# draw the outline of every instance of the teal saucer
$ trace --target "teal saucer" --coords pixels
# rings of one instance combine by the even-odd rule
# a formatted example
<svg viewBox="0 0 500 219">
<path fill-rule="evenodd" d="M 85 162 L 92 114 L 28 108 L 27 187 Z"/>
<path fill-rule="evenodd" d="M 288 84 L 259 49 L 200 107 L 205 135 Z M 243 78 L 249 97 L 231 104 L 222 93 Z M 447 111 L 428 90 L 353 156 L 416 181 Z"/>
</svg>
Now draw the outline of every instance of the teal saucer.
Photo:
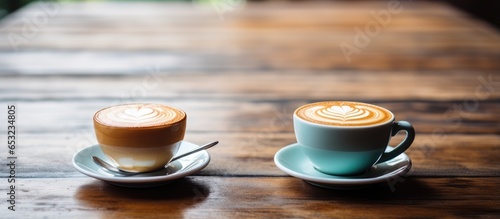
<svg viewBox="0 0 500 219">
<path fill-rule="evenodd" d="M 302 179 L 313 185 L 325 188 L 334 189 L 353 189 L 364 188 L 376 184 L 386 182 L 391 182 L 399 177 L 403 177 L 410 170 L 412 165 L 409 157 L 404 152 L 391 160 L 373 166 L 366 172 L 364 174 L 352 176 L 338 176 L 326 174 L 318 171 L 314 168 L 312 162 L 302 152 L 300 147 L 296 142 L 281 149 L 275 154 L 274 161 L 277 167 L 289 175 Z"/>
</svg>

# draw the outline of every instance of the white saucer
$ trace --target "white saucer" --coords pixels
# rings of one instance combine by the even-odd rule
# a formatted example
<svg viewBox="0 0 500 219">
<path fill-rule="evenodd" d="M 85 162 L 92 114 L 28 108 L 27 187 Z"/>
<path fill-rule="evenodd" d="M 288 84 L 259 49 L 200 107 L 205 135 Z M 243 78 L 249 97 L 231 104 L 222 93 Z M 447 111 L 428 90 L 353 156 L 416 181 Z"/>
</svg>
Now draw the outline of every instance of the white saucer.
<svg viewBox="0 0 500 219">
<path fill-rule="evenodd" d="M 394 177 L 402 177 L 410 170 L 412 165 L 409 157 L 404 153 L 403 153 L 391 160 L 375 165 L 364 174 L 353 176 L 338 176 L 325 174 L 316 170 L 310 160 L 302 152 L 298 144 L 294 143 L 281 149 L 275 154 L 274 161 L 278 168 L 290 175 L 304 180 L 309 183 L 321 187 L 335 189 L 350 189 L 363 188 L 375 184 L 385 182 L 390 182 L 396 178 Z"/>
<path fill-rule="evenodd" d="M 124 176 L 110 173 L 94 163 L 91 157 L 96 156 L 108 162 L 113 163 L 110 159 L 105 156 L 98 145 L 93 145 L 81 150 L 74 155 L 72 161 L 75 168 L 80 172 L 88 176 L 105 181 L 111 184 L 126 187 L 150 187 L 164 185 L 174 181 L 175 180 L 195 173 L 206 167 L 210 161 L 210 154 L 205 150 L 201 151 L 177 160 L 171 163 L 163 170 L 146 173 L 130 176 Z M 184 141 L 183 141 L 179 149 L 178 154 L 182 154 L 195 149 L 200 146 Z"/>
</svg>

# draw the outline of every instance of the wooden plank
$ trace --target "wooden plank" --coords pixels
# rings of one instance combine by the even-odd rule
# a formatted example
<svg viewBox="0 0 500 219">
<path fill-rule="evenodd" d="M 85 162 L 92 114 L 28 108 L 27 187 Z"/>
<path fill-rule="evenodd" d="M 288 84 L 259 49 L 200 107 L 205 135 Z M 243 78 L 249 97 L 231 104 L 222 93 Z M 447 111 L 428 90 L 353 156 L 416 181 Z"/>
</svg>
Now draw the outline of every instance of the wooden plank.
<svg viewBox="0 0 500 219">
<path fill-rule="evenodd" d="M 409 178 L 394 185 L 393 190 L 386 184 L 363 190 L 347 191 L 328 190 L 309 185 L 301 180 L 289 177 L 261 178 L 234 177 L 226 178 L 196 176 L 183 179 L 163 187 L 148 189 L 130 189 L 113 186 L 94 179 L 84 178 L 62 179 L 20 179 L 17 185 L 16 213 L 2 208 L 5 216 L 28 218 L 37 217 L 75 217 L 79 218 L 98 217 L 139 218 L 150 217 L 173 218 L 185 217 L 190 218 L 237 218 L 241 217 L 300 218 L 330 218 L 342 216 L 357 218 L 390 218 L 395 217 L 422 218 L 437 217 L 441 218 L 470 217 L 490 218 L 499 216 L 500 212 L 497 206 L 500 201 L 499 185 L 500 181 L 499 177 L 479 178 Z M 6 193 L 6 189 L 1 186 L 0 191 Z M 45 185 L 42 190 L 39 185 Z M 391 210 L 387 210 L 388 205 Z"/>
<path fill-rule="evenodd" d="M 408 175 L 415 176 L 473 176 L 477 177 L 486 176 L 500 176 L 500 163 L 499 158 L 500 136 L 483 134 L 479 135 L 461 135 L 455 134 L 445 135 L 417 134 L 417 138 L 407 153 L 412 160 L 413 168 Z M 272 132 L 274 130 L 262 130 L 262 132 L 198 132 L 188 131 L 185 140 L 193 143 L 200 144 L 216 140 L 220 141 L 219 145 L 209 150 L 212 157 L 211 164 L 197 175 L 212 176 L 283 176 L 287 175 L 276 167 L 273 160 L 275 153 L 282 148 L 296 141 L 293 133 Z M 23 132 L 23 126 L 19 126 L 17 155 L 20 164 L 16 167 L 19 173 L 19 177 L 40 178 L 54 178 L 79 177 L 83 176 L 72 167 L 71 160 L 72 156 L 79 150 L 96 143 L 95 136 L 92 129 L 76 130 L 72 132 L 30 133 Z M 7 177 L 7 172 L 1 170 L 0 177 Z M 393 142 L 401 138 L 397 137 Z"/>
<path fill-rule="evenodd" d="M 196 16 L 207 15 L 214 16 L 213 11 L 198 10 L 195 5 L 184 2 L 170 2 L 166 3 L 162 2 L 136 2 L 118 3 L 114 2 L 110 3 L 102 2 L 97 3 L 93 2 L 65 2 L 61 3 L 48 3 L 44 4 L 36 3 L 23 8 L 12 15 L 13 17 L 20 16 L 31 15 L 41 10 L 48 10 L 57 11 L 58 16 L 65 17 L 96 17 L 111 18 L 116 16 L 125 17 L 135 16 L 142 17 L 146 16 L 160 17 L 165 16 L 182 17 L 196 19 Z M 388 6 L 388 2 L 360 2 L 356 3 L 339 1 L 341 2 L 295 2 L 291 4 L 282 2 L 248 2 L 245 6 L 245 10 L 241 10 L 236 12 L 255 15 L 270 14 L 275 14 L 278 16 L 283 16 L 293 13 L 312 13 L 321 16 L 335 15 L 339 13 L 348 14 L 358 14 L 361 16 L 370 16 L 366 12 L 374 9 L 387 10 Z M 448 17 L 459 16 L 462 17 L 468 15 L 450 7 L 447 4 L 438 2 L 401 2 L 401 6 L 405 12 L 418 16 L 422 15 Z M 303 19 L 311 19 L 307 17 Z"/>
<path fill-rule="evenodd" d="M 172 31 L 172 27 L 183 31 L 215 31 L 225 29 L 232 32 L 249 31 L 262 31 L 266 32 L 280 30 L 302 30 L 307 32 L 312 31 L 328 31 L 332 29 L 339 31 L 353 31 L 353 26 L 363 28 L 369 22 L 376 18 L 372 13 L 364 13 L 353 16 L 349 10 L 338 12 L 329 12 L 297 10 L 286 13 L 272 12 L 256 14 L 250 14 L 243 11 L 225 21 L 221 21 L 216 14 L 197 14 L 182 16 L 177 16 L 167 13 L 154 20 L 150 19 L 152 13 L 145 16 L 130 15 L 122 16 L 111 12 L 106 17 L 95 15 L 83 17 L 73 15 L 69 16 L 57 16 L 47 18 L 51 22 L 44 23 L 44 28 L 58 30 L 56 32 L 72 32 L 76 30 L 81 30 L 73 33 L 90 32 L 97 30 L 110 33 L 110 29 L 136 32 L 137 28 L 151 32 L 159 32 Z M 458 18 L 427 15 L 418 15 L 423 17 L 416 17 L 417 15 L 410 13 L 402 12 L 398 14 L 392 14 L 384 30 L 403 32 L 430 32 L 434 33 L 459 32 L 464 32 L 477 22 Z M 15 14 L 15 17 L 8 18 L 1 23 L 2 32 L 13 31 L 21 34 L 26 23 L 21 18 L 32 18 L 31 14 Z M 301 19 L 286 19 L 290 16 L 301 16 Z M 407 24 L 420 25 L 408 29 Z M 372 9 L 376 12 L 381 12 L 385 9 Z M 47 29 L 41 31 L 47 33 Z M 196 28 L 201 25 L 200 29 Z"/>
<path fill-rule="evenodd" d="M 496 72 L 500 67 L 498 61 L 498 55 L 479 54 L 475 56 L 466 55 L 467 50 L 456 54 L 452 53 L 448 54 L 430 50 L 423 51 L 422 55 L 390 54 L 382 56 L 374 54 L 363 54 L 351 56 L 351 61 L 347 62 L 339 48 L 335 51 L 310 51 L 288 50 L 276 54 L 262 52 L 254 54 L 214 54 L 213 48 L 212 52 L 200 53 L 157 52 L 138 54 L 107 52 L 98 52 L 94 54 L 83 52 L 50 52 L 54 55 L 39 51 L 24 53 L 4 53 L 0 55 L 3 60 L 1 71 L 12 74 L 22 73 L 27 74 L 38 74 L 48 72 L 55 74 L 82 74 L 86 73 L 95 74 L 102 72 L 114 74 L 143 71 L 146 66 L 162 65 L 169 71 L 205 71 L 212 72 L 216 71 L 239 70 L 255 71 L 262 70 L 274 70 L 286 72 L 300 70 L 340 71 L 345 70 L 368 71 L 385 71 L 389 69 L 396 71 L 464 71 L 479 72 L 483 71 Z M 29 60 L 44 60 L 47 64 L 44 70 L 40 65 Z M 124 57 L 118 64 L 114 57 Z M 61 63 L 61 58 L 67 59 L 68 63 Z M 69 68 L 70 64 L 80 68 Z M 108 44 L 106 40 L 98 44 Z M 25 65 L 17 64 L 25 61 Z M 434 56 L 430 61 L 429 56 Z M 337 53 L 332 55 L 330 52 Z M 47 48 L 43 46 L 42 50 Z"/>
<path fill-rule="evenodd" d="M 345 99 L 359 99 L 379 101 L 383 100 L 402 101 L 453 101 L 462 102 L 466 100 L 475 101 L 495 100 L 500 98 L 500 76 L 498 72 L 481 71 L 477 72 L 463 71 L 432 71 L 428 72 L 412 71 L 317 71 L 310 70 L 302 71 L 297 70 L 289 71 L 249 71 L 243 70 L 221 71 L 189 71 L 169 70 L 171 66 L 145 62 L 120 66 L 119 57 L 112 57 L 108 66 L 86 67 L 85 64 L 91 64 L 94 59 L 83 62 L 68 62 L 67 66 L 59 67 L 57 62 L 47 61 L 43 65 L 25 66 L 21 72 L 31 72 L 35 77 L 13 75 L 0 77 L 1 92 L 0 99 L 5 100 L 15 99 L 21 101 L 26 100 L 117 99 L 122 100 L 176 98 L 215 99 L 277 101 Z M 117 67 L 121 69 L 128 69 L 123 72 L 105 71 Z M 88 76 L 92 74 L 108 74 L 108 76 Z M 22 63 L 11 58 L 15 66 Z M 74 69 L 70 71 L 69 65 L 75 65 Z M 106 57 L 98 55 L 95 60 Z M 73 75 L 78 74 L 74 77 L 62 77 Z M 122 74 L 133 74 L 128 77 Z M 58 76 L 61 72 L 64 76 Z"/>
<path fill-rule="evenodd" d="M 154 102 L 175 106 L 184 110 L 188 115 L 188 130 L 198 132 L 246 132 L 257 133 L 271 130 L 277 132 L 293 132 L 292 117 L 294 110 L 300 106 L 315 100 L 283 100 L 267 101 L 255 99 L 233 98 L 226 99 L 178 96 L 177 95 L 154 98 L 139 98 L 135 99 L 123 98 L 82 99 L 76 100 L 45 99 L 40 101 L 34 100 L 25 100 L 21 101 L 14 99 L 0 102 L 0 105 L 17 104 L 19 117 L 17 122 L 24 133 L 46 133 L 71 131 L 75 132 L 92 128 L 92 116 L 97 110 L 115 104 L 131 102 Z M 427 101 L 402 101 L 351 99 L 376 104 L 390 109 L 396 116 L 396 120 L 406 120 L 413 124 L 418 133 L 427 134 L 445 135 L 461 134 L 498 134 L 500 119 L 497 115 L 500 113 L 499 103 L 495 101 L 466 102 L 462 101 L 441 102 Z M 0 127 L 1 131 L 7 127 Z"/>
<path fill-rule="evenodd" d="M 80 73 L 86 71 L 91 67 L 105 71 L 110 64 L 114 64 L 115 68 L 107 71 L 121 72 L 131 70 L 126 68 L 135 63 L 140 64 L 139 68 L 149 65 L 163 64 L 173 69 L 192 70 L 223 69 L 249 69 L 253 70 L 264 69 L 355 69 L 378 70 L 392 69 L 406 70 L 410 69 L 423 70 L 500 70 L 497 60 L 499 56 L 500 42 L 498 38 L 483 36 L 477 32 L 467 37 L 460 33 L 452 33 L 444 35 L 429 36 L 429 34 L 403 34 L 385 32 L 375 39 L 365 48 L 350 56 L 350 62 L 345 58 L 339 44 L 346 43 L 353 45 L 354 32 L 328 32 L 311 34 L 295 31 L 291 32 L 281 31 L 277 34 L 245 33 L 236 34 L 189 32 L 185 34 L 157 33 L 148 34 L 110 33 L 73 34 L 57 33 L 50 34 L 41 33 L 35 38 L 31 38 L 24 43 L 16 43 L 9 39 L 9 34 L 0 35 L 0 48 L 6 52 L 0 52 L 1 71 L 14 72 L 24 72 L 27 67 L 32 71 L 37 69 L 33 60 L 43 60 L 52 66 L 51 72 L 69 73 L 76 70 L 67 66 L 79 64 Z M 94 54 L 73 51 L 83 49 L 101 51 Z M 50 55 L 42 50 L 52 48 L 71 51 L 51 51 Z M 138 51 L 132 54 L 108 50 L 129 51 Z M 61 63 L 60 59 L 66 59 L 69 63 Z M 21 52 L 13 53 L 15 47 Z M 118 61 L 110 57 L 120 57 Z M 132 62 L 125 60 L 133 58 Z M 384 55 L 380 56 L 381 49 Z M 53 66 L 55 62 L 60 65 Z M 433 59 L 427 59 L 431 55 Z M 260 36 L 248 38 L 255 35 Z"/>
<path fill-rule="evenodd" d="M 353 39 L 357 33 L 352 29 L 339 30 L 333 27 L 320 30 L 297 30 L 291 29 L 269 30 L 254 30 L 250 29 L 236 30 L 227 28 L 211 30 L 188 29 L 174 32 L 170 29 L 144 28 L 137 29 L 118 28 L 98 30 L 98 28 L 90 30 L 85 29 L 81 30 L 69 28 L 51 30 L 47 28 L 42 29 L 37 37 L 29 40 L 26 44 L 19 47 L 21 51 L 29 51 L 33 49 L 47 48 L 100 50 L 173 51 L 183 52 L 194 51 L 210 51 L 219 48 L 223 54 L 234 52 L 253 54 L 267 52 L 279 53 L 284 50 L 293 51 L 299 44 L 304 51 L 315 50 L 330 51 L 330 55 L 339 56 L 341 51 L 338 43 L 345 42 L 354 46 Z M 478 49 L 484 49 L 480 53 L 498 55 L 497 50 L 500 46 L 499 39 L 470 29 L 463 32 L 433 33 L 399 32 L 392 29 L 385 29 L 378 37 L 372 39 L 370 45 L 362 50 L 364 55 L 376 55 L 378 49 L 386 50 L 388 55 L 393 54 L 400 54 L 413 55 L 417 52 L 431 50 L 451 55 L 457 52 Z M 12 51 L 11 43 L 15 42 L 10 34 L 22 34 L 22 30 L 5 29 L 0 32 L 0 48 L 6 51 Z M 139 39 L 143 38 L 144 42 L 138 43 Z M 412 49 L 417 51 L 406 51 Z M 114 38 L 115 42 L 111 42 Z M 394 43 L 397 39 L 398 43 Z"/>
</svg>

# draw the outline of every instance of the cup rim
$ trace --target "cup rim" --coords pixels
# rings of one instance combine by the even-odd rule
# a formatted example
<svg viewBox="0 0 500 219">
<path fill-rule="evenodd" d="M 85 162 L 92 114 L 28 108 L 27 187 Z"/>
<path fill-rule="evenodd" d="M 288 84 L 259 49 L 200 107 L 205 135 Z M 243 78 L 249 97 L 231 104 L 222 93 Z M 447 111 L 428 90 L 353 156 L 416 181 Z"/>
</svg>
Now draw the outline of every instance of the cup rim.
<svg viewBox="0 0 500 219">
<path fill-rule="evenodd" d="M 348 129 L 357 129 L 370 128 L 382 126 L 392 123 L 395 121 L 395 117 L 394 113 L 386 108 L 381 106 L 362 102 L 354 101 L 332 100 L 330 101 L 321 101 L 313 102 L 301 105 L 295 110 L 293 114 L 293 118 L 305 123 L 311 125 L 329 128 Z M 343 102 L 358 103 L 372 105 L 383 109 L 390 113 L 391 117 L 390 119 L 385 122 L 369 125 L 355 125 L 345 126 L 333 125 L 329 125 L 318 123 L 316 123 L 309 121 L 303 119 L 297 115 L 297 111 L 303 106 L 311 104 L 319 103 L 323 103 L 321 102 Z"/>
</svg>

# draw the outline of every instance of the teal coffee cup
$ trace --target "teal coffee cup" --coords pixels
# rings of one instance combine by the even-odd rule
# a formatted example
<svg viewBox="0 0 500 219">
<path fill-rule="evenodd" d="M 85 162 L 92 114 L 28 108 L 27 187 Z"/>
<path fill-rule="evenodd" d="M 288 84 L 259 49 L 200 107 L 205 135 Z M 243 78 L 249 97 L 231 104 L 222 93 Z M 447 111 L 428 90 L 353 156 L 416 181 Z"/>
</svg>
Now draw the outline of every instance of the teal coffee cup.
<svg viewBox="0 0 500 219">
<path fill-rule="evenodd" d="M 411 124 L 405 121 L 396 121 L 393 112 L 379 106 L 365 103 L 346 101 L 323 101 L 304 105 L 295 110 L 293 117 L 295 135 L 298 143 L 303 152 L 307 156 L 318 171 L 333 175 L 356 175 L 364 173 L 377 163 L 385 162 L 394 158 L 410 147 L 415 137 L 415 131 Z M 388 146 L 391 137 L 396 135 L 399 131 L 406 131 L 406 138 L 398 145 L 393 148 Z"/>
</svg>

